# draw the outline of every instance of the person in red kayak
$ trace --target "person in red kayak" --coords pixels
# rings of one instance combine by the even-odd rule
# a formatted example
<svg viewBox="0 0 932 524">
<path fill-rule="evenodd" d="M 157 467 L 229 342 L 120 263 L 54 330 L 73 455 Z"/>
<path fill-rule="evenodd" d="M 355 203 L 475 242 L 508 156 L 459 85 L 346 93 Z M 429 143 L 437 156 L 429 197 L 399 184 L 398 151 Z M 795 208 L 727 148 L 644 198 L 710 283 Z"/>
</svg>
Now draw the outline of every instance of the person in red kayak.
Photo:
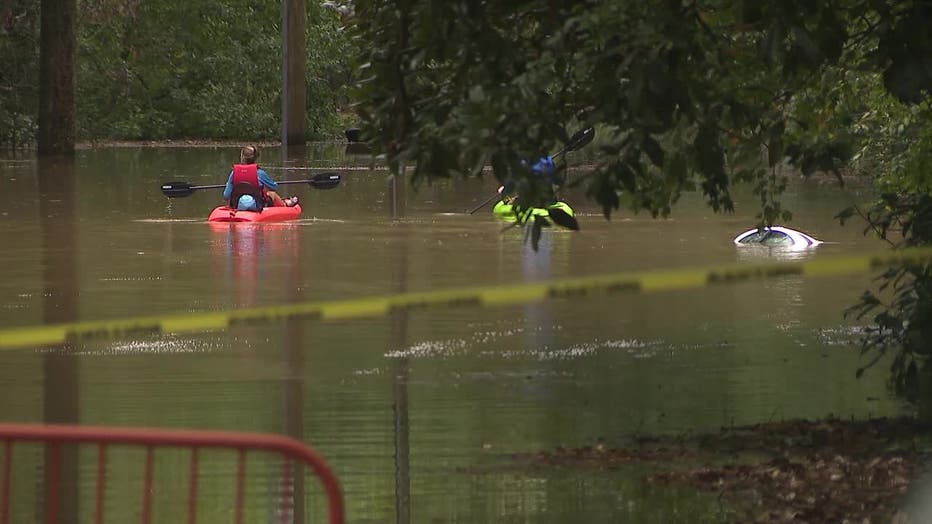
<svg viewBox="0 0 932 524">
<path fill-rule="evenodd" d="M 278 185 L 264 170 L 258 167 L 257 162 L 259 154 L 258 148 L 253 145 L 245 145 L 240 152 L 240 164 L 234 164 L 223 192 L 223 197 L 231 207 L 241 210 L 259 211 L 262 207 L 273 206 L 285 206 L 292 207 L 298 203 L 298 198 L 294 196 L 283 200 L 277 193 Z"/>
</svg>

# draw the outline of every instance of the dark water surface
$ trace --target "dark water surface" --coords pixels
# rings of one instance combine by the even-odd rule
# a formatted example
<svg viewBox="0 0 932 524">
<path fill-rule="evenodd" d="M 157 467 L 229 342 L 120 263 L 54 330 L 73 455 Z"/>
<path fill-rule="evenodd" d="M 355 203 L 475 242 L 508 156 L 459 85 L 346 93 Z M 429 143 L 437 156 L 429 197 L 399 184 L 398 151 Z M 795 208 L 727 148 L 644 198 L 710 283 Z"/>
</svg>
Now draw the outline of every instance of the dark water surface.
<svg viewBox="0 0 932 524">
<path fill-rule="evenodd" d="M 614 446 L 637 434 L 713 431 L 719 427 L 801 417 L 889 415 L 903 409 L 884 387 L 884 366 L 855 379 L 859 359 L 856 325 L 841 314 L 871 282 L 868 275 L 784 279 L 643 295 L 603 295 L 500 308 L 429 309 L 371 319 L 257 324 L 204 333 L 96 340 L 57 349 L 25 348 L 0 352 L 0 418 L 4 423 L 49 421 L 274 432 L 297 436 L 326 456 L 342 482 L 350 522 L 717 522 L 719 502 L 693 493 L 647 484 L 643 465 L 606 472 L 595 468 L 528 468 L 510 455 L 603 441 Z M 208 311 L 608 273 L 876 252 L 885 246 L 861 236 L 860 225 L 839 226 L 833 217 L 842 207 L 868 199 L 866 190 L 815 180 L 793 181 L 786 199 L 795 226 L 827 243 L 804 253 L 735 247 L 731 238 L 755 224 L 756 200 L 739 187 L 735 214 L 718 216 L 707 210 L 700 195 L 686 195 L 668 220 L 620 212 L 609 222 L 578 193 L 568 194 L 583 231 L 546 231 L 539 252 L 529 249 L 520 230 L 503 230 L 489 207 L 471 216 L 466 212 L 494 192 L 494 180 L 454 180 L 415 190 L 393 191 L 385 171 L 366 169 L 368 157 L 346 155 L 339 144 L 297 150 L 284 162 L 279 149 L 264 150 L 261 164 L 277 179 L 298 180 L 343 165 L 341 187 L 330 191 L 283 185 L 283 193 L 299 195 L 306 213 L 297 223 L 213 227 L 204 221 L 221 190 L 203 190 L 188 198 L 168 200 L 158 190 L 161 181 L 222 184 L 237 148 L 122 148 L 79 151 L 73 165 L 19 157 L 0 160 L 0 177 L 8 190 L 0 220 L 7 244 L 0 254 L 0 327 Z M 122 522 L 139 515 L 138 460 L 116 456 L 109 474 L 121 481 L 108 489 L 107 521 Z M 202 474 L 200 522 L 230 522 L 230 463 L 220 460 Z M 250 522 L 275 520 L 281 511 L 275 467 L 258 465 L 249 480 Z M 184 514 L 186 460 L 161 457 L 158 471 L 178 484 L 155 493 L 157 521 L 173 522 Z M 33 462 L 15 469 L 13 521 L 32 521 L 42 494 Z M 88 521 L 92 517 L 93 459 L 81 460 L 79 506 Z M 308 517 L 321 521 L 319 489 L 309 480 Z M 40 170 L 68 179 L 58 187 L 38 187 Z"/>
</svg>

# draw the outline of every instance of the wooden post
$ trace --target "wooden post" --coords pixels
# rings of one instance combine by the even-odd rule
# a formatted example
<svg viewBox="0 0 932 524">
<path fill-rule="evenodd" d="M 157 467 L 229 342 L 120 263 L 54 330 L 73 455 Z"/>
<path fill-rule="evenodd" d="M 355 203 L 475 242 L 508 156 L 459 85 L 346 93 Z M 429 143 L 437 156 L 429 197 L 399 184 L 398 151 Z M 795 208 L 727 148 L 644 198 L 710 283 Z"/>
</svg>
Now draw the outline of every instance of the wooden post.
<svg viewBox="0 0 932 524">
<path fill-rule="evenodd" d="M 306 117 L 306 29 L 307 23 L 306 0 L 282 0 L 282 145 L 305 145 Z"/>
<path fill-rule="evenodd" d="M 39 96 L 37 150 L 40 155 L 73 154 L 75 139 L 74 58 L 76 43 L 76 0 L 42 0 L 41 7 L 39 73 Z"/>
</svg>

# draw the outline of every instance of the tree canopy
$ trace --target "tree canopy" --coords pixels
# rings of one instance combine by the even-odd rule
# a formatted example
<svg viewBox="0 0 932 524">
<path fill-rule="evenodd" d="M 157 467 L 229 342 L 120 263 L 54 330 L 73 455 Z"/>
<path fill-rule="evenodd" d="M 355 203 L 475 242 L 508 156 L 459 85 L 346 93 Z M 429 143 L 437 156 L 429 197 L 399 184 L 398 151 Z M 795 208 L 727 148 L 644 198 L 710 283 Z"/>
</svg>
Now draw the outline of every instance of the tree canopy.
<svg viewBox="0 0 932 524">
<path fill-rule="evenodd" d="M 760 200 L 760 225 L 788 220 L 791 212 L 779 204 L 789 166 L 804 175 L 848 172 L 873 177 L 884 193 L 877 205 L 841 211 L 841 220 L 860 213 L 869 229 L 902 245 L 923 245 L 932 240 L 929 188 L 930 139 L 928 90 L 932 87 L 932 2 L 921 0 L 783 0 L 771 3 L 748 0 L 527 0 L 517 1 L 355 0 L 351 26 L 365 46 L 359 54 L 357 100 L 365 135 L 396 173 L 409 166 L 415 184 L 457 174 L 476 175 L 489 163 L 497 180 L 516 186 L 520 205 L 538 206 L 553 198 L 549 183 L 532 176 L 526 161 L 558 149 L 572 132 L 589 124 L 597 127 L 598 165 L 583 176 L 574 177 L 609 218 L 619 208 L 665 217 L 685 191 L 700 191 L 714 211 L 732 211 L 731 189 L 737 183 L 749 183 Z M 906 276 L 895 300 L 887 305 L 868 292 L 854 313 L 873 315 L 876 331 L 866 347 L 882 355 L 889 342 L 904 349 L 893 368 L 903 378 L 925 357 L 932 336 L 919 327 L 931 309 L 929 267 L 905 266 L 894 270 Z"/>
<path fill-rule="evenodd" d="M 243 0 L 206 0 L 198 2 L 142 2 L 135 0 L 77 0 L 74 89 L 76 139 L 80 141 L 103 140 L 149 140 L 191 138 L 236 138 L 279 139 L 281 132 L 281 3 L 251 2 Z M 0 74 L 0 146 L 31 144 L 36 134 L 39 85 L 39 1 L 11 0 L 0 5 L 0 56 L 5 66 Z M 349 39 L 340 29 L 339 14 L 314 2 L 307 2 L 307 138 L 340 136 L 347 123 L 340 111 L 348 104 L 346 88 L 349 81 Z"/>
<path fill-rule="evenodd" d="M 371 139 L 394 165 L 410 165 L 417 180 L 474 172 L 490 161 L 499 180 L 517 179 L 536 200 L 549 195 L 531 179 L 520 161 L 553 151 L 577 126 L 599 125 L 601 162 L 587 180 L 588 191 L 608 215 L 621 206 L 665 216 L 683 191 L 702 190 L 714 210 L 731 210 L 730 186 L 736 182 L 756 183 L 765 223 L 787 217 L 774 197 L 783 186 L 773 168 L 787 161 L 805 174 L 845 168 L 857 144 L 850 122 L 868 112 L 863 95 L 874 88 L 873 75 L 901 102 L 919 103 L 932 79 L 923 73 L 928 49 L 920 27 L 929 14 L 925 3 L 857 1 L 820 2 L 680 1 L 602 1 L 442 2 L 415 0 L 401 2 L 355 1 L 355 28 L 369 44 L 360 61 L 360 107 Z"/>
</svg>

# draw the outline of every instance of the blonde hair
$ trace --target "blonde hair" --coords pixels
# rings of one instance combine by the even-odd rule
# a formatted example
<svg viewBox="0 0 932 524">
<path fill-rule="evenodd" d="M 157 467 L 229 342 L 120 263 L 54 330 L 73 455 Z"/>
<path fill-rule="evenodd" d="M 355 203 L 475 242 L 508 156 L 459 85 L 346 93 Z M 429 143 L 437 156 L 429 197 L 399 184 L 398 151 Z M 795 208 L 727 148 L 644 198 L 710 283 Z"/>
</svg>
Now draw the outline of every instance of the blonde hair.
<svg viewBox="0 0 932 524">
<path fill-rule="evenodd" d="M 256 163 L 259 155 L 259 151 L 257 147 L 253 145 L 246 145 L 241 148 L 240 155 L 240 159 L 242 164 L 252 164 Z"/>
</svg>

